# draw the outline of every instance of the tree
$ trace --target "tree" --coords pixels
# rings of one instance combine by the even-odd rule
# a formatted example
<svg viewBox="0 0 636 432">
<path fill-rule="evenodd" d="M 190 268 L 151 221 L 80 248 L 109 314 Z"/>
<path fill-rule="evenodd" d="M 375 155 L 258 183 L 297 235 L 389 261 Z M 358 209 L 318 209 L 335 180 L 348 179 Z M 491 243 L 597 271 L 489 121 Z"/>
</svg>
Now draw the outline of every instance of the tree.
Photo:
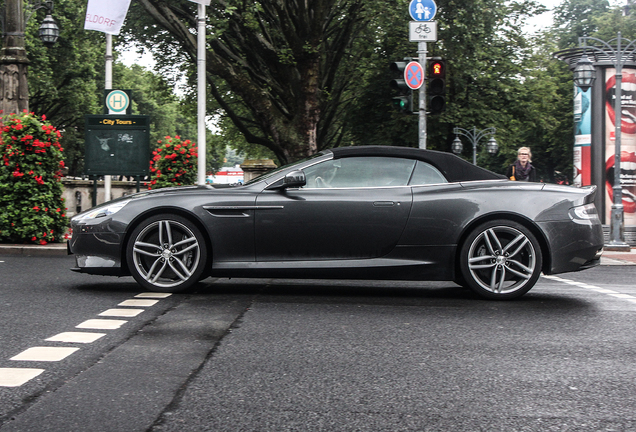
<svg viewBox="0 0 636 432">
<path fill-rule="evenodd" d="M 563 49 L 578 46 L 578 37 L 585 36 L 590 36 L 599 28 L 596 19 L 599 15 L 604 14 L 609 11 L 609 4 L 607 0 L 563 0 L 554 10 L 554 32 L 558 39 L 559 49 Z"/>
<path fill-rule="evenodd" d="M 238 0 L 219 0 L 209 7 L 207 61 L 208 82 L 212 97 L 249 143 L 262 145 L 274 153 L 281 163 L 289 162 L 328 147 L 337 145 L 342 137 L 342 129 L 334 126 L 347 105 L 346 92 L 356 80 L 356 52 L 352 50 L 352 43 L 365 29 L 373 8 L 367 5 L 385 3 L 404 4 L 396 1 L 386 2 L 371 0 L 315 0 L 311 2 L 300 0 L 243 2 Z M 189 1 L 140 0 L 137 5 L 133 4 L 127 22 L 128 33 L 147 47 L 151 46 L 165 58 L 189 62 L 191 67 L 196 63 L 195 6 Z"/>
<path fill-rule="evenodd" d="M 62 145 L 65 149 L 67 165 L 71 174 L 81 174 L 83 166 L 84 114 L 101 113 L 100 95 L 103 88 L 104 76 L 104 59 L 103 38 L 99 32 L 83 31 L 85 4 L 72 0 L 56 0 L 54 14 L 61 32 L 58 40 L 52 48 L 45 48 L 37 35 L 38 28 L 44 16 L 44 10 L 37 11 L 40 16 L 33 16 L 28 22 L 26 34 L 26 44 L 28 57 L 30 61 L 28 78 L 30 98 L 29 102 L 30 110 L 40 115 L 45 115 L 50 122 L 63 132 Z"/>
</svg>

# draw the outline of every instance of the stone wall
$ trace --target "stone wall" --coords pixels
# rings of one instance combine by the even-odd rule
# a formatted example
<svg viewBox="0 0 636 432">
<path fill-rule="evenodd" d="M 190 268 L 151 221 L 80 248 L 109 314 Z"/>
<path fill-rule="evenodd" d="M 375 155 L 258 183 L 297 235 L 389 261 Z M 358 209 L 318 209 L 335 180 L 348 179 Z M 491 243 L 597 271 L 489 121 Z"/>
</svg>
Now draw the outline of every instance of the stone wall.
<svg viewBox="0 0 636 432">
<path fill-rule="evenodd" d="M 92 205 L 93 189 L 93 180 L 82 180 L 62 178 L 63 190 L 63 196 L 67 209 L 67 216 L 70 217 L 82 211 L 89 209 L 94 206 Z M 137 186 L 135 181 L 111 181 L 111 200 L 119 197 L 135 193 Z M 97 204 L 101 204 L 105 202 L 104 197 L 104 188 L 103 181 L 97 181 Z M 141 190 L 145 189 L 143 182 L 140 186 Z"/>
</svg>

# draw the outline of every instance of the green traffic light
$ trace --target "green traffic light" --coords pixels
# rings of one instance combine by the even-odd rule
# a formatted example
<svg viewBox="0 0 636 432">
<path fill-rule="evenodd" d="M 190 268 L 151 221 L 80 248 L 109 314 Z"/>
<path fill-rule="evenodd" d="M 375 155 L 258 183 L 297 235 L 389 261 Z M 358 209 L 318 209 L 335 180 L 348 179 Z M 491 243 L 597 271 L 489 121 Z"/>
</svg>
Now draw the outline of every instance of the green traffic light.
<svg viewBox="0 0 636 432">
<path fill-rule="evenodd" d="M 411 98 L 408 96 L 398 96 L 392 98 L 393 106 L 394 106 L 396 110 L 403 112 L 408 112 L 412 110 L 412 105 Z"/>
</svg>

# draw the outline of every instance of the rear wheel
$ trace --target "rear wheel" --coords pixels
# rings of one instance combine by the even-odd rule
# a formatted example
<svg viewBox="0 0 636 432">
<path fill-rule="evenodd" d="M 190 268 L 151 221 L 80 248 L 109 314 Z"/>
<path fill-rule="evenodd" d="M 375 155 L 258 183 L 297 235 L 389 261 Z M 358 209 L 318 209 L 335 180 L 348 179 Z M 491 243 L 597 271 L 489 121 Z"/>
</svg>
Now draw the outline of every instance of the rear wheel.
<svg viewBox="0 0 636 432">
<path fill-rule="evenodd" d="M 202 234 L 194 224 L 185 218 L 175 215 L 165 214 L 151 217 L 141 222 L 133 231 L 127 246 L 127 262 L 132 275 L 138 283 L 147 289 L 162 292 L 179 292 L 189 288 L 201 279 L 204 274 L 207 257 L 206 243 Z"/>
<path fill-rule="evenodd" d="M 536 238 L 526 227 L 516 222 L 505 220 L 494 220 L 478 226 L 468 237 L 462 247 L 460 254 L 460 265 L 462 277 L 468 287 L 481 296 L 491 299 L 513 299 L 521 296 L 530 290 L 536 283 L 540 275 L 542 266 L 542 256 L 540 246 Z"/>
</svg>

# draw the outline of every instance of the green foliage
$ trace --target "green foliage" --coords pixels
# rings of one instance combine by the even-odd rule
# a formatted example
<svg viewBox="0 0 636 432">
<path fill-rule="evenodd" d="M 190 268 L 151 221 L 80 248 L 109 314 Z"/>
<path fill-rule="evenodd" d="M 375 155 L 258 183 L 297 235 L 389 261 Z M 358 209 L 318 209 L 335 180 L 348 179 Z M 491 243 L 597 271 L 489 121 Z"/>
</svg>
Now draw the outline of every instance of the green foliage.
<svg viewBox="0 0 636 432">
<path fill-rule="evenodd" d="M 62 148 L 60 144 L 61 133 L 45 121 L 45 117 L 39 118 L 32 113 L 20 113 L 5 117 L 0 140 L 0 156 L 2 160 L 2 170 L 0 170 L 0 206 L 3 210 L 0 214 L 0 242 L 31 243 L 45 244 L 49 242 L 58 242 L 62 240 L 68 224 L 62 194 L 61 171 L 64 166 Z"/>
<path fill-rule="evenodd" d="M 557 36 L 559 49 L 569 48 L 578 46 L 578 38 L 582 36 L 590 36 L 598 30 L 597 18 L 609 11 L 609 2 L 606 0 L 563 0 L 554 10 L 554 18 L 555 32 Z"/>
<path fill-rule="evenodd" d="M 154 189 L 195 184 L 197 180 L 197 145 L 189 140 L 182 140 L 180 136 L 171 137 L 167 135 L 164 140 L 157 141 L 160 145 L 153 153 L 153 157 L 150 162 L 151 180 L 148 189 Z"/>
<path fill-rule="evenodd" d="M 267 148 L 282 164 L 340 144 L 343 132 L 341 119 L 350 102 L 347 91 L 358 77 L 357 63 L 361 56 L 352 43 L 368 31 L 366 21 L 376 13 L 375 6 L 384 3 L 379 0 L 319 0 L 308 2 L 301 0 L 243 2 L 238 0 L 213 3 L 207 10 L 208 27 L 215 29 L 208 36 L 206 68 L 211 97 L 209 113 L 227 116 L 246 142 Z M 168 64 L 180 66 L 192 80 L 196 59 L 196 43 L 192 35 L 195 30 L 195 6 L 187 1 L 142 0 L 132 4 L 126 24 L 129 37 L 158 53 Z"/>
<path fill-rule="evenodd" d="M 79 2 L 75 0 L 56 0 L 53 15 L 61 31 L 58 41 L 50 48 L 44 47 L 38 36 L 38 29 L 44 17 L 45 9 L 40 9 L 28 20 L 26 35 L 26 50 L 30 61 L 28 78 L 29 86 L 29 110 L 41 115 L 46 115 L 47 119 L 60 130 L 64 132 L 61 143 L 65 150 L 65 158 L 71 175 L 81 175 L 83 171 L 84 137 L 84 115 L 101 113 L 101 96 L 104 86 L 104 33 L 83 30 L 86 7 L 86 2 Z"/>
</svg>

